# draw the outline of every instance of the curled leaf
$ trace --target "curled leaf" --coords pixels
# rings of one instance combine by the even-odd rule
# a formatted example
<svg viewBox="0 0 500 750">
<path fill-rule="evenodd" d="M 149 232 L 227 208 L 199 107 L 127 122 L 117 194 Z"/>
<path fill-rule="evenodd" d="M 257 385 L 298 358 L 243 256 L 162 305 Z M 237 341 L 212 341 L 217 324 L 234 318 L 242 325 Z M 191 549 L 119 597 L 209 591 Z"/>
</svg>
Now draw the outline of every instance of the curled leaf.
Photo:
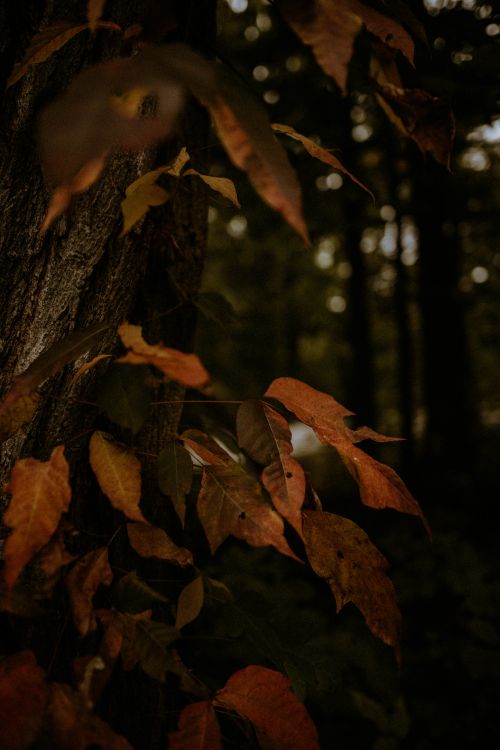
<svg viewBox="0 0 500 750">
<path fill-rule="evenodd" d="M 237 672 L 230 677 L 223 689 L 216 694 L 214 705 L 235 712 L 252 723 L 262 748 L 282 748 L 288 750 L 319 750 L 320 746 L 316 728 L 304 706 L 291 690 L 291 681 L 279 672 L 259 666 L 249 666 Z"/>
<path fill-rule="evenodd" d="M 91 466 L 101 489 L 110 501 L 113 507 L 122 512 L 131 520 L 142 522 L 146 522 L 144 517 L 139 507 L 141 492 L 141 467 L 140 463 L 133 453 L 113 441 L 112 437 L 105 433 L 97 431 L 91 437 L 89 447 L 89 457 Z"/>
<path fill-rule="evenodd" d="M 6 541 L 4 553 L 5 564 L 4 575 L 7 591 L 11 590 L 21 572 L 34 555 L 48 542 L 58 526 L 62 513 L 68 510 L 71 497 L 71 491 L 69 483 L 69 467 L 64 455 L 64 445 L 54 448 L 48 462 L 44 462 L 31 458 L 22 459 L 16 462 L 12 471 L 10 481 L 6 489 L 12 496 L 10 503 L 3 517 L 3 523 L 13 529 Z"/>
<path fill-rule="evenodd" d="M 89 361 L 80 366 L 73 377 L 72 384 L 74 384 L 80 380 L 83 375 L 92 369 L 100 362 L 106 359 L 110 359 L 112 355 L 108 354 L 100 354 L 93 358 Z"/>
<path fill-rule="evenodd" d="M 235 207 L 240 208 L 235 186 L 232 180 L 222 177 L 216 177 L 209 175 L 199 173 L 197 170 L 189 169 L 185 171 L 183 176 L 194 175 L 199 177 L 213 190 L 229 200 Z"/>
<path fill-rule="evenodd" d="M 314 572 L 327 581 L 335 597 L 338 612 L 347 603 L 352 602 L 362 613 L 370 630 L 387 644 L 398 648 L 400 634 L 401 616 L 397 605 L 394 587 L 387 574 L 388 564 L 385 558 L 371 542 L 366 533 L 350 520 L 333 514 L 320 511 L 305 511 L 303 527 L 307 555 Z"/>
<path fill-rule="evenodd" d="M 144 341 L 141 327 L 124 323 L 119 327 L 118 332 L 123 343 L 130 351 L 117 361 L 122 362 L 127 362 L 131 364 L 147 364 L 152 365 L 163 372 L 168 378 L 188 387 L 202 389 L 207 383 L 209 378 L 208 374 L 197 356 L 166 347 L 161 344 L 151 345 Z"/>
<path fill-rule="evenodd" d="M 143 523 L 130 523 L 126 525 L 131 546 L 138 554 L 144 557 L 153 557 L 171 562 L 175 562 L 183 566 L 193 563 L 192 553 L 187 549 L 178 547 L 168 536 L 163 529 Z"/>
<path fill-rule="evenodd" d="M 85 636 L 90 631 L 95 629 L 96 623 L 92 600 L 100 584 L 108 585 L 112 584 L 113 574 L 108 561 L 108 554 L 106 546 L 89 553 L 76 562 L 66 577 L 66 586 L 68 593 L 75 626 L 81 636 Z"/>
</svg>

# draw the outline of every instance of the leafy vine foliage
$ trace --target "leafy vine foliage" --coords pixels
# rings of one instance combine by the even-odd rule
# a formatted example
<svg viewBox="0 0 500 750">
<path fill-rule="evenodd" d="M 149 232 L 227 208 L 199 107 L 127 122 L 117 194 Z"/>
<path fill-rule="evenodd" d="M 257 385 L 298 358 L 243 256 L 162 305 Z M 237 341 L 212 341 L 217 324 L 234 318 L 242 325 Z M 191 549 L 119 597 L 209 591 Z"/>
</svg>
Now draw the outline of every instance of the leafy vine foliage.
<svg viewBox="0 0 500 750">
<path fill-rule="evenodd" d="M 154 386 L 162 378 L 205 393 L 210 377 L 197 356 L 144 340 L 140 326 L 123 323 L 117 331 L 124 350 L 103 376 L 97 404 L 121 436 L 128 435 L 127 446 L 114 435 L 96 429 L 88 439 L 88 460 L 100 489 L 116 513 L 116 528 L 107 543 L 76 556 L 67 540 L 80 532 L 68 522 L 73 483 L 63 444 L 54 447 L 47 462 L 27 457 L 15 461 L 6 490 L 11 499 L 2 519 L 9 532 L 4 547 L 2 608 L 13 615 L 34 617 L 37 605 L 49 606 L 56 586 L 63 579 L 73 627 L 80 640 L 97 635 L 97 651 L 73 654 L 73 685 L 50 681 L 31 651 L 19 651 L 0 663 L 0 747 L 14 750 L 28 748 L 40 738 L 60 749 L 95 747 L 124 750 L 132 746 L 98 716 L 99 699 L 120 659 L 124 670 L 141 669 L 152 679 L 164 682 L 168 673 L 175 674 L 188 701 L 167 741 L 170 750 L 216 750 L 224 746 L 218 716 L 227 713 L 251 727 L 261 748 L 318 749 L 318 732 L 287 675 L 260 665 L 249 665 L 235 672 L 218 691 L 207 686 L 181 662 L 175 647 L 185 628 L 202 614 L 209 593 L 231 601 L 231 590 L 196 567 L 198 551 L 182 545 L 182 528 L 196 515 L 213 555 L 231 535 L 253 547 L 272 547 L 298 566 L 307 565 L 330 586 L 338 610 L 351 601 L 360 611 L 373 634 L 399 653 L 401 618 L 385 558 L 355 522 L 324 510 L 293 450 L 289 421 L 293 418 L 310 427 L 322 443 L 336 451 L 359 487 L 361 502 L 374 509 L 389 508 L 419 517 L 429 531 L 420 507 L 398 475 L 358 446 L 362 441 L 394 441 L 366 427 L 351 429 L 344 420 L 352 414 L 332 397 L 293 378 L 277 378 L 260 397 L 240 403 L 235 424 L 238 452 L 231 451 L 208 433 L 189 428 L 157 451 L 157 484 L 179 519 L 178 529 L 161 528 L 148 517 L 141 478 L 144 457 L 134 450 L 134 439 L 154 408 Z M 40 152 L 46 175 L 56 185 L 41 230 L 45 232 L 76 196 L 98 178 L 110 153 L 116 149 L 137 149 L 170 136 L 188 95 L 194 95 L 208 109 L 228 157 L 248 175 L 258 193 L 308 242 L 298 181 L 274 133 L 298 140 L 312 156 L 350 175 L 334 155 L 284 124 L 270 125 L 264 109 L 220 63 L 209 63 L 184 45 L 143 45 L 137 28 L 123 32 L 137 42 L 135 54 L 86 69 L 41 115 L 39 126 Z M 313 53 L 319 64 L 345 93 L 354 41 L 363 28 L 369 34 L 371 54 L 369 80 L 383 109 L 397 126 L 446 166 L 453 132 L 453 118 L 443 104 L 424 92 L 402 88 L 398 65 L 413 61 L 413 36 L 422 37 L 420 26 L 402 2 L 387 2 L 388 15 L 359 0 L 281 0 L 277 3 L 284 19 Z M 3 441 L 31 420 L 38 407 L 38 387 L 64 367 L 98 347 L 106 322 L 72 335 L 47 350 L 15 379 L 0 406 L 0 434 Z M 171 194 L 157 182 L 162 174 L 175 181 L 196 176 L 238 207 L 238 198 L 232 182 L 191 170 L 185 147 L 171 163 L 144 175 L 129 186 L 122 202 L 124 235 L 152 208 L 169 200 Z M 40 32 L 13 71 L 8 84 L 15 87 L 31 66 L 41 64 L 78 33 L 118 27 L 111 21 L 102 21 L 104 1 L 89 0 L 87 24 L 61 22 Z M 115 570 L 111 555 L 117 535 L 125 535 L 134 554 L 188 570 L 191 579 L 172 603 L 133 570 Z M 112 358 L 101 352 L 75 371 L 75 381 Z M 102 591 L 108 591 L 109 607 L 102 607 Z"/>
</svg>

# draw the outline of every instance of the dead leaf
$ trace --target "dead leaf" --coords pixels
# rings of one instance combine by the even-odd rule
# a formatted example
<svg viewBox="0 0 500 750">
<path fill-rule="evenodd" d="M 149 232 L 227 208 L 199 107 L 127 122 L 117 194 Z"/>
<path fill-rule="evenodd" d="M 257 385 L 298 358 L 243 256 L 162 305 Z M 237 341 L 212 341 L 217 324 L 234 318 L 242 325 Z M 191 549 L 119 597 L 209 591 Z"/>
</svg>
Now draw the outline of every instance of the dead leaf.
<svg viewBox="0 0 500 750">
<path fill-rule="evenodd" d="M 59 750 L 87 750 L 89 745 L 96 746 L 104 750 L 133 750 L 127 740 L 122 736 L 115 733 L 108 724 L 90 711 L 82 694 L 71 689 L 68 685 L 53 683 L 49 686 L 51 695 L 48 710 L 50 722 L 50 729 L 54 745 Z"/>
<path fill-rule="evenodd" d="M 4 557 L 5 561 L 4 574 L 7 591 L 11 590 L 24 567 L 43 546 L 48 542 L 58 526 L 62 513 L 68 510 L 71 497 L 71 489 L 69 483 L 69 467 L 64 455 L 64 446 L 55 447 L 47 463 L 31 458 L 21 459 L 16 462 L 12 471 L 10 481 L 6 489 L 12 496 L 10 503 L 3 517 L 3 522 L 13 530 L 5 542 Z"/>
<path fill-rule="evenodd" d="M 184 708 L 179 717 L 178 730 L 174 732 L 170 732 L 168 738 L 168 750 L 222 750 L 222 740 L 220 730 L 211 701 L 201 701 L 189 705 Z"/>
<path fill-rule="evenodd" d="M 0 443 L 4 442 L 20 429 L 31 421 L 40 401 L 40 395 L 32 393 L 17 398 L 9 405 L 4 408 L 0 404 Z"/>
<path fill-rule="evenodd" d="M 362 613 L 371 632 L 389 645 L 398 649 L 400 634 L 401 616 L 397 605 L 394 587 L 387 574 L 388 564 L 385 558 L 371 542 L 366 533 L 350 520 L 333 514 L 320 511 L 305 511 L 303 527 L 307 555 L 314 572 L 327 581 L 335 597 L 338 611 L 349 602 L 353 603 Z"/>
<path fill-rule="evenodd" d="M 378 85 L 377 101 L 391 121 L 406 135 L 415 141 L 422 152 L 430 152 L 437 162 L 448 168 L 450 164 L 451 152 L 455 134 L 455 118 L 446 101 L 419 89 L 404 89 L 387 83 Z"/>
<path fill-rule="evenodd" d="M 319 750 L 320 746 L 316 728 L 304 706 L 291 690 L 291 681 L 279 672 L 259 666 L 249 666 L 237 672 L 230 677 L 224 688 L 217 693 L 214 702 L 214 706 L 235 712 L 252 723 L 261 747 L 267 749 L 282 748 L 288 750 Z"/>
<path fill-rule="evenodd" d="M 197 170 L 189 169 L 185 171 L 183 176 L 194 175 L 200 177 L 210 188 L 229 200 L 235 207 L 239 208 L 241 207 L 238 199 L 234 183 L 232 180 L 222 177 L 216 177 L 199 173 Z"/>
<path fill-rule="evenodd" d="M 113 507 L 122 512 L 131 520 L 147 523 L 139 507 L 141 492 L 141 466 L 139 461 L 132 452 L 112 440 L 112 436 L 98 430 L 91 437 L 89 447 L 89 457 L 91 466 L 101 489 L 110 501 Z"/>
<path fill-rule="evenodd" d="M 137 663 L 151 677 L 161 682 L 165 682 L 165 676 L 171 662 L 169 646 L 180 636 L 176 629 L 162 622 L 155 621 L 143 616 L 133 616 L 128 614 L 121 616 L 124 627 L 124 643 L 122 653 L 125 669 L 132 669 Z"/>
<path fill-rule="evenodd" d="M 359 484 L 362 502 L 370 507 L 377 508 L 390 508 L 420 517 L 426 529 L 430 534 L 428 524 L 417 502 L 397 474 L 389 467 L 376 461 L 363 451 L 355 447 L 354 443 L 368 438 L 380 442 L 392 442 L 395 438 L 386 437 L 366 427 L 351 430 L 344 423 L 344 418 L 352 414 L 330 396 L 292 378 L 280 378 L 272 382 L 264 396 L 277 399 L 301 421 L 313 429 L 320 441 L 335 448 L 339 453 L 351 474 Z"/>
<path fill-rule="evenodd" d="M 336 81 L 342 93 L 346 94 L 349 65 L 353 54 L 354 42 L 363 25 L 384 43 L 400 51 L 413 63 L 414 45 L 410 36 L 395 20 L 382 14 L 358 0 L 280 0 L 279 7 L 285 19 L 303 42 L 311 48 L 320 67 Z"/>
<path fill-rule="evenodd" d="M 28 396 L 49 377 L 55 374 L 67 364 L 71 362 L 87 351 L 98 341 L 102 338 L 102 334 L 110 327 L 108 323 L 100 322 L 90 327 L 73 333 L 61 341 L 56 342 L 43 351 L 24 372 L 15 377 L 11 388 L 0 404 L 0 416 L 4 413 L 23 396 Z"/>
<path fill-rule="evenodd" d="M 193 429 L 190 429 L 183 432 L 180 438 L 201 460 L 210 465 L 230 465 L 234 462 L 230 455 L 217 443 L 210 437 L 201 431 Z"/>
<path fill-rule="evenodd" d="M 204 584 L 202 576 L 198 576 L 183 588 L 179 596 L 177 604 L 175 627 L 178 631 L 196 619 L 200 613 L 202 609 L 204 601 Z"/>
<path fill-rule="evenodd" d="M 275 138 L 265 110 L 259 102 L 237 81 L 220 71 L 217 95 L 210 98 L 203 97 L 202 101 L 209 109 L 219 136 L 224 147 L 235 166 L 245 171 L 257 192 L 271 207 L 280 212 L 292 228 L 309 244 L 307 229 L 302 214 L 302 203 L 300 186 L 284 150 Z"/>
<path fill-rule="evenodd" d="M 275 123 L 272 127 L 274 131 L 286 135 L 291 138 L 300 142 L 308 153 L 315 158 L 329 165 L 347 176 L 364 190 L 374 199 L 373 193 L 362 183 L 344 167 L 342 163 L 328 150 L 320 146 L 312 140 L 300 134 L 289 126 Z"/>
<path fill-rule="evenodd" d="M 80 635 L 84 636 L 96 627 L 96 620 L 93 608 L 93 598 L 100 584 L 109 586 L 113 579 L 113 574 L 108 561 L 108 552 L 106 547 L 102 547 L 87 554 L 75 563 L 67 575 L 65 581 L 70 601 L 74 624 Z"/>
<path fill-rule="evenodd" d="M 178 441 L 171 441 L 164 446 L 158 456 L 156 467 L 159 487 L 162 493 L 170 497 L 174 508 L 183 526 L 184 526 L 186 508 L 185 499 L 191 488 L 193 473 L 192 459 L 189 453 Z"/>
<path fill-rule="evenodd" d="M 75 556 L 69 553 L 66 548 L 64 538 L 66 529 L 63 522 L 47 544 L 41 550 L 36 559 L 37 579 L 37 594 L 44 597 L 50 596 L 60 577 L 62 568 L 74 560 Z"/>
<path fill-rule="evenodd" d="M 106 0 L 87 0 L 87 16 L 88 26 L 91 32 L 95 32 L 96 29 L 103 12 Z"/>
<path fill-rule="evenodd" d="M 252 400 L 243 403 L 239 408 L 236 421 L 238 442 L 254 461 L 266 467 L 262 474 L 262 483 L 269 493 L 276 509 L 295 529 L 302 536 L 302 519 L 300 510 L 305 499 L 305 477 L 303 469 L 297 461 L 291 457 L 292 450 L 291 433 L 286 419 L 262 401 Z"/>
<path fill-rule="evenodd" d="M 209 378 L 208 374 L 197 356 L 166 347 L 161 344 L 153 345 L 148 344 L 143 340 L 141 327 L 124 323 L 119 327 L 118 332 L 124 345 L 130 351 L 117 362 L 127 362 L 131 364 L 147 364 L 152 365 L 164 373 L 166 377 L 188 387 L 200 389 L 207 385 Z"/>
<path fill-rule="evenodd" d="M 112 355 L 108 354 L 100 354 L 95 357 L 88 362 L 84 363 L 77 371 L 73 377 L 72 382 L 73 385 L 86 373 L 91 369 L 92 369 L 100 362 L 106 359 L 110 359 Z"/>
<path fill-rule="evenodd" d="M 187 549 L 178 547 L 168 536 L 163 529 L 143 523 L 128 523 L 127 528 L 129 540 L 132 547 L 138 554 L 144 557 L 153 557 L 174 563 L 175 562 L 182 566 L 193 565 L 193 560 L 192 553 Z"/>
<path fill-rule="evenodd" d="M 5 658 L 0 662 L 0 747 L 6 750 L 28 750 L 32 745 L 41 729 L 48 695 L 43 671 L 37 664 L 34 654 L 30 651 L 22 651 Z"/>
</svg>

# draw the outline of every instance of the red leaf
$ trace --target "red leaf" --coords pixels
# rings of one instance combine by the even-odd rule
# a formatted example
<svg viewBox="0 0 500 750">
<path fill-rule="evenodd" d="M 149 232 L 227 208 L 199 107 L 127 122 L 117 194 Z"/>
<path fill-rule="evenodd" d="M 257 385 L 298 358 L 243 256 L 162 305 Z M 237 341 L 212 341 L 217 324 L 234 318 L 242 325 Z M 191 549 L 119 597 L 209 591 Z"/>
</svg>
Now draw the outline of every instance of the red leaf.
<svg viewBox="0 0 500 750">
<path fill-rule="evenodd" d="M 169 733 L 169 741 L 168 746 L 169 750 L 222 750 L 221 734 L 214 710 L 210 701 L 202 701 L 186 706 L 179 717 L 178 731 Z"/>
<path fill-rule="evenodd" d="M 362 613 L 371 631 L 389 645 L 398 648 L 400 633 L 401 616 L 397 605 L 394 587 L 387 574 L 388 564 L 385 558 L 371 542 L 366 533 L 350 520 L 339 516 L 321 511 L 304 511 L 303 529 L 308 559 L 315 573 L 326 580 L 335 596 L 338 611 L 351 601 Z"/>
<path fill-rule="evenodd" d="M 69 467 L 64 455 L 64 445 L 54 449 L 48 462 L 44 462 L 31 458 L 22 459 L 16 462 L 12 471 L 11 478 L 6 490 L 12 494 L 12 498 L 3 518 L 4 523 L 13 529 L 5 544 L 4 556 L 5 562 L 4 574 L 7 590 L 12 589 L 19 575 L 26 565 L 41 548 L 46 545 L 57 528 L 62 513 L 68 509 L 71 498 L 71 490 L 69 484 Z"/>
<path fill-rule="evenodd" d="M 305 708 L 291 690 L 290 680 L 280 673 L 260 666 L 250 666 L 232 675 L 223 689 L 216 694 L 214 705 L 237 713 L 252 723 L 254 727 L 261 746 L 267 750 L 319 750 L 319 741 L 316 728 Z"/>
<path fill-rule="evenodd" d="M 31 651 L 22 651 L 6 658 L 0 662 L 0 748 L 7 750 L 27 750 L 33 743 L 41 727 L 47 700 L 47 687 L 45 683 L 43 670 L 37 665 L 34 655 Z"/>
<path fill-rule="evenodd" d="M 379 509 L 390 508 L 420 517 L 428 533 L 430 533 L 429 526 L 417 502 L 394 470 L 372 458 L 352 444 L 365 439 L 370 439 L 380 442 L 394 441 L 364 426 L 353 431 L 344 424 L 344 417 L 353 415 L 330 396 L 292 378 L 281 378 L 274 381 L 264 395 L 277 399 L 301 421 L 311 427 L 322 443 L 335 447 L 351 474 L 359 484 L 362 502 L 367 506 Z"/>
<path fill-rule="evenodd" d="M 188 387 L 200 389 L 207 385 L 209 378 L 208 374 L 196 355 L 188 354 L 166 347 L 161 344 L 153 345 L 148 344 L 143 340 L 141 327 L 124 323 L 119 327 L 118 332 L 123 343 L 130 351 L 117 361 L 122 362 L 128 362 L 132 364 L 150 364 L 162 371 L 168 378 Z"/>
<path fill-rule="evenodd" d="M 298 534 L 302 536 L 302 520 L 300 511 L 305 497 L 305 474 L 299 463 L 291 457 L 292 449 L 291 434 L 287 421 L 271 407 L 261 401 L 254 400 L 244 402 L 239 408 L 236 422 L 239 445 L 258 463 L 266 466 L 262 474 L 262 483 L 269 493 L 276 509 L 294 527 Z"/>
</svg>

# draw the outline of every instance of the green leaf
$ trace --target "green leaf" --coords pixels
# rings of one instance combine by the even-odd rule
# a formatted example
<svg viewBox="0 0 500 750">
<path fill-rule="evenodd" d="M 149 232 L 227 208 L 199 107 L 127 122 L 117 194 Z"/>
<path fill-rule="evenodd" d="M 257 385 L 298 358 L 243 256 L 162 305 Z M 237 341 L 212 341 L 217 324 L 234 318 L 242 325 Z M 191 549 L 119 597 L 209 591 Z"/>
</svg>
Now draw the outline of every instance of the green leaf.
<svg viewBox="0 0 500 750">
<path fill-rule="evenodd" d="M 136 573 L 132 571 L 121 578 L 119 582 L 113 587 L 112 596 L 113 605 L 121 612 L 134 613 L 139 613 L 144 611 L 149 608 L 152 604 L 159 602 L 164 603 L 168 601 L 164 596 L 152 588 L 138 577 Z"/>
<path fill-rule="evenodd" d="M 110 368 L 101 381 L 98 396 L 98 403 L 100 407 L 111 421 L 135 433 L 139 431 L 147 419 L 151 400 L 151 391 L 147 384 L 148 372 L 147 367 L 138 367 L 134 365 L 118 364 Z"/>
<path fill-rule="evenodd" d="M 193 300 L 195 305 L 206 318 L 215 322 L 223 329 L 234 326 L 239 322 L 238 316 L 229 300 L 221 294 L 217 292 L 205 292 L 200 294 Z"/>
<path fill-rule="evenodd" d="M 193 470 L 191 457 L 189 453 L 180 443 L 172 441 L 163 448 L 158 457 L 156 467 L 157 471 L 158 483 L 161 492 L 170 497 L 172 501 L 174 508 L 184 526 L 185 514 L 185 496 L 190 491 L 192 483 Z"/>
</svg>

